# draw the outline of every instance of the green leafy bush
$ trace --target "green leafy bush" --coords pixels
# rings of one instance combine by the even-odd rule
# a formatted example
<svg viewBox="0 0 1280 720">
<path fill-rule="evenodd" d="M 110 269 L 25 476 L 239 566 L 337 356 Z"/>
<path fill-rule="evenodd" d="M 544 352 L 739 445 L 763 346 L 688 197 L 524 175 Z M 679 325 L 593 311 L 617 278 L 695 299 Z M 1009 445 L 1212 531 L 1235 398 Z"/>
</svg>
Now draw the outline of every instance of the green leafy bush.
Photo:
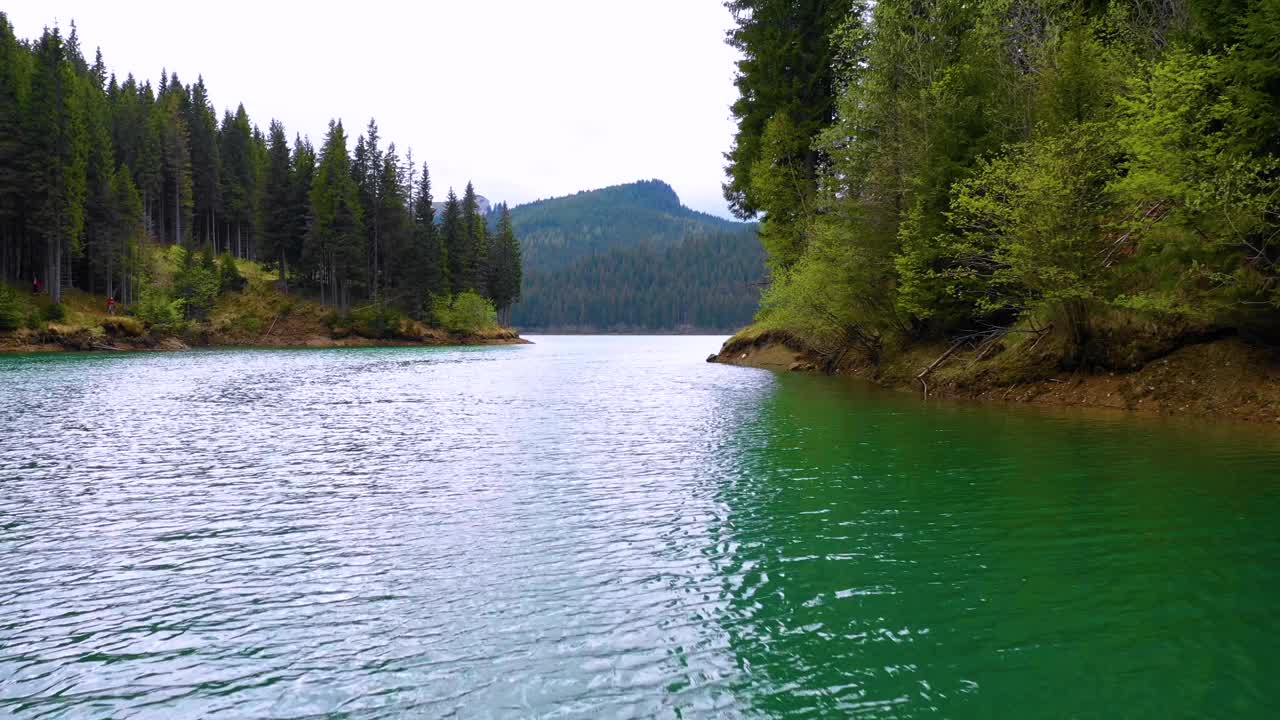
<svg viewBox="0 0 1280 720">
<path fill-rule="evenodd" d="M 178 328 L 182 322 L 182 315 L 183 301 L 172 299 L 159 288 L 144 288 L 139 300 L 132 305 L 130 313 L 150 326 L 168 329 Z"/>
<path fill-rule="evenodd" d="M 357 309 L 347 314 L 329 313 L 322 319 L 336 338 L 351 335 L 373 339 L 413 338 L 412 323 L 404 314 L 392 307 L 384 305 L 374 305 Z"/>
<path fill-rule="evenodd" d="M 16 291 L 8 285 L 0 284 L 0 331 L 11 331 L 21 328 L 27 316 L 27 312 Z"/>
<path fill-rule="evenodd" d="M 197 253 L 183 252 L 179 259 L 179 267 L 173 278 L 173 294 L 175 299 L 181 301 L 180 311 L 187 320 L 205 320 L 213 306 L 221 290 L 221 279 L 218 265 L 208 253 L 201 251 Z"/>
<path fill-rule="evenodd" d="M 45 320 L 51 322 L 60 322 L 66 319 L 66 309 L 61 303 L 55 303 L 44 308 L 43 315 Z"/>
<path fill-rule="evenodd" d="M 221 292 L 238 291 L 242 290 L 247 283 L 245 279 L 240 273 L 232 254 L 224 253 L 221 257 L 218 270 L 220 281 L 220 286 Z"/>
<path fill-rule="evenodd" d="M 452 297 L 435 298 L 431 303 L 432 315 L 437 325 L 455 333 L 472 334 L 497 327 L 497 315 L 495 307 L 490 301 L 476 293 L 468 291 Z"/>
</svg>

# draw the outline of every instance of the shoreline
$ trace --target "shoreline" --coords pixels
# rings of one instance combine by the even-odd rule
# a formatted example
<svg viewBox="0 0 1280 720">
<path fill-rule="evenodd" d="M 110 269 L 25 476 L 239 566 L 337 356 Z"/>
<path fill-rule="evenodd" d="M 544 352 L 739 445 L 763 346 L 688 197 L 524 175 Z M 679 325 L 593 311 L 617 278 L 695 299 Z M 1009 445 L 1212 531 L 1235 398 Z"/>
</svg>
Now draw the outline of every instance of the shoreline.
<svg viewBox="0 0 1280 720">
<path fill-rule="evenodd" d="M 1065 369 L 1048 361 L 1049 353 L 1017 368 L 971 350 L 956 352 L 942 344 L 918 345 L 887 356 L 877 365 L 857 356 L 831 364 L 795 338 L 782 332 L 764 332 L 754 335 L 746 333 L 733 337 L 706 361 L 776 371 L 799 372 L 855 378 L 926 399 L 940 398 L 1118 410 L 1145 416 L 1214 418 L 1280 426 L 1280 352 L 1252 345 L 1235 336 L 1184 345 L 1128 371 Z"/>
<path fill-rule="evenodd" d="M 513 331 L 505 329 L 495 332 L 493 336 L 467 336 L 442 333 L 417 339 L 380 339 L 351 336 L 337 338 L 318 335 L 301 337 L 259 338 L 241 338 L 215 335 L 203 337 L 152 336 L 148 334 L 126 337 L 96 334 L 88 328 L 66 328 L 51 326 L 47 331 L 28 331 L 0 336 L 0 355 L 91 352 L 172 352 L 196 349 L 329 349 L 355 347 L 473 347 L 534 344 Z"/>
</svg>

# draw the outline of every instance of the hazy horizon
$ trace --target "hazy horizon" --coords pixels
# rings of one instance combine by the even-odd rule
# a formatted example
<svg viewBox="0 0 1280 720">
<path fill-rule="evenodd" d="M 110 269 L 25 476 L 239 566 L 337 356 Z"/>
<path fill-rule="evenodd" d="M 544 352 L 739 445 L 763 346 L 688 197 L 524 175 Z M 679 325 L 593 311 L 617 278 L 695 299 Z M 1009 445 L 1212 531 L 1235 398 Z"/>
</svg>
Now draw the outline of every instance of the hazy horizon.
<svg viewBox="0 0 1280 720">
<path fill-rule="evenodd" d="M 301 8 L 234 0 L 213 13 L 195 13 L 175 31 L 172 7 L 158 2 L 106 3 L 77 0 L 52 3 L 18 0 L 5 10 L 21 39 L 36 39 L 45 27 L 76 25 L 82 49 L 90 63 L 99 47 L 109 72 L 157 84 L 161 68 L 188 84 L 203 76 L 218 117 L 242 104 L 264 133 L 271 119 L 283 121 L 290 139 L 298 132 L 320 145 L 330 119 L 341 119 L 353 143 L 372 117 L 377 120 L 382 148 L 394 141 L 401 158 L 412 147 L 415 163 L 429 162 L 437 198 L 470 182 L 491 201 L 518 204 L 641 180 L 660 179 L 670 184 L 687 207 L 730 218 L 720 187 L 724 161 L 735 127 L 729 113 L 737 53 L 723 42 L 733 18 L 718 0 L 658 0 L 638 6 L 587 0 L 551 0 L 536 4 L 508 0 L 468 3 L 422 3 L 412 8 L 377 0 L 362 4 L 358 13 L 335 13 L 328 4 L 309 4 Z"/>
</svg>

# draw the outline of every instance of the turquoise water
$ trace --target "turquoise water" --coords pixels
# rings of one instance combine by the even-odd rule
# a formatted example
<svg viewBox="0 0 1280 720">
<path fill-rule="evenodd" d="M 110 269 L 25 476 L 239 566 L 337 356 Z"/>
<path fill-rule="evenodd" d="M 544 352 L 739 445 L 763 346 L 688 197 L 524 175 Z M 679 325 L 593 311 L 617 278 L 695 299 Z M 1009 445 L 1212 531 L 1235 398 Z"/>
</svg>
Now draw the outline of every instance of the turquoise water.
<svg viewBox="0 0 1280 720">
<path fill-rule="evenodd" d="M 843 381 L 705 364 L 719 338 L 545 337 L 532 346 L 14 356 L 0 362 L 0 718 L 736 717 L 1015 718 L 1274 717 L 1280 604 L 1280 434 L 1270 428 L 920 401 Z"/>
</svg>

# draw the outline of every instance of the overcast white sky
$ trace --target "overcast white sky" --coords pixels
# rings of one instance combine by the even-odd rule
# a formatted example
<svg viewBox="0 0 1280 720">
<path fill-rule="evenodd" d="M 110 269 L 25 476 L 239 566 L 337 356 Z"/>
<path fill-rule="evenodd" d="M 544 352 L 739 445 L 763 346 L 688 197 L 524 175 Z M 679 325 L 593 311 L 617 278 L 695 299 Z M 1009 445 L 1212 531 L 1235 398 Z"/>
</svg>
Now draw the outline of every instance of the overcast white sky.
<svg viewBox="0 0 1280 720">
<path fill-rule="evenodd" d="M 264 132 L 273 116 L 320 145 L 329 117 L 341 118 L 353 142 L 372 116 L 377 119 L 383 141 L 395 141 L 401 156 L 410 145 L 417 161 L 429 161 L 437 198 L 472 179 L 481 195 L 513 204 L 641 179 L 660 178 L 672 184 L 687 206 L 727 217 L 720 189 L 723 161 L 734 127 L 729 115 L 736 52 L 722 42 L 732 19 L 719 0 L 366 0 L 356 3 L 223 0 L 215 3 L 83 0 L 10 0 L 3 6 L 20 37 L 31 38 L 56 22 L 66 31 L 74 18 L 87 57 L 100 46 L 109 69 L 122 78 L 129 72 L 155 83 L 163 66 L 189 84 L 202 73 L 218 113 L 241 102 Z"/>
</svg>

